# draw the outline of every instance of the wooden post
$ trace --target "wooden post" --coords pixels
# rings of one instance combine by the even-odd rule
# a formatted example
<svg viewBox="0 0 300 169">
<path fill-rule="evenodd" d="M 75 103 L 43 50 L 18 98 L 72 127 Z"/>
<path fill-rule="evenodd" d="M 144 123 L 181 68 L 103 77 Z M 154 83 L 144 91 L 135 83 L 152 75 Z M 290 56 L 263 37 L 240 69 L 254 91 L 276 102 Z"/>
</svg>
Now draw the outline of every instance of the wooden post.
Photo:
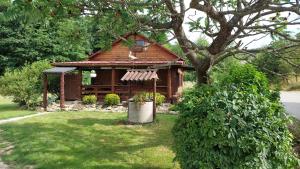
<svg viewBox="0 0 300 169">
<path fill-rule="evenodd" d="M 62 73 L 61 72 L 60 81 L 60 108 L 63 109 L 64 109 L 65 105 L 64 106 L 65 102 L 65 97 L 64 86 L 65 86 L 64 83 L 65 85 L 64 80 L 64 75 L 66 74 Z"/>
<path fill-rule="evenodd" d="M 43 82 L 43 105 L 44 111 L 47 111 L 48 99 L 47 98 L 48 84 L 48 80 L 47 75 L 48 74 L 44 73 Z"/>
<path fill-rule="evenodd" d="M 79 87 L 80 95 L 80 100 L 82 100 L 82 70 L 79 70 L 78 72 L 80 80 L 79 79 L 80 83 L 80 87 L 79 85 L 80 89 Z"/>
<path fill-rule="evenodd" d="M 111 89 L 112 93 L 115 93 L 115 68 L 112 68 L 111 81 Z"/>
<path fill-rule="evenodd" d="M 171 75 L 171 70 L 169 67 L 167 77 L 167 89 L 168 99 L 170 100 L 172 96 L 172 88 L 171 79 L 172 73 Z"/>
<path fill-rule="evenodd" d="M 178 71 L 179 79 L 179 87 L 182 87 L 183 85 L 183 72 L 179 67 Z"/>
<path fill-rule="evenodd" d="M 153 120 L 155 120 L 156 116 L 156 78 L 154 78 L 153 81 Z"/>
<path fill-rule="evenodd" d="M 132 94 L 131 81 L 129 81 L 129 100 L 131 98 Z"/>
</svg>

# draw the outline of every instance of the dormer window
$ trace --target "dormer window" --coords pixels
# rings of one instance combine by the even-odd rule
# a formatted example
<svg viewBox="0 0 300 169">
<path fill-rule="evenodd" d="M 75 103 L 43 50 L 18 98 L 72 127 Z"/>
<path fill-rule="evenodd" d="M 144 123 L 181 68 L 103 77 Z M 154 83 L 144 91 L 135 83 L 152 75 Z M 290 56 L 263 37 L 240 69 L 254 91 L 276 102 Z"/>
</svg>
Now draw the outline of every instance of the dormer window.
<svg viewBox="0 0 300 169">
<path fill-rule="evenodd" d="M 144 47 L 145 45 L 145 41 L 143 40 L 136 40 L 136 45 L 140 47 Z"/>
<path fill-rule="evenodd" d="M 147 50 L 148 44 L 149 43 L 147 43 L 143 40 L 137 40 L 136 39 L 135 44 L 131 49 L 132 52 L 142 52 Z"/>
</svg>

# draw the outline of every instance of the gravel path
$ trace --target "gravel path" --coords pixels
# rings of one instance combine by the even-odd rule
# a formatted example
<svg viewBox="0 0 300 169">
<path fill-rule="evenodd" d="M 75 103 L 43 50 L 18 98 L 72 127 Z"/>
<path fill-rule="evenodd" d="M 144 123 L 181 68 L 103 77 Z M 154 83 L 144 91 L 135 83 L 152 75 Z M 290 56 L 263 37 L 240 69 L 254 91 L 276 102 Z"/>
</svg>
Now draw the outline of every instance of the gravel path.
<svg viewBox="0 0 300 169">
<path fill-rule="evenodd" d="M 288 113 L 289 113 L 293 116 L 300 120 L 300 91 L 293 91 L 285 92 L 287 91 L 282 91 L 281 93 L 280 91 L 281 101 L 284 105 Z"/>
<path fill-rule="evenodd" d="M 1 161 L 1 158 L 0 161 L 0 169 L 9 169 L 9 166 L 5 164 Z"/>
</svg>

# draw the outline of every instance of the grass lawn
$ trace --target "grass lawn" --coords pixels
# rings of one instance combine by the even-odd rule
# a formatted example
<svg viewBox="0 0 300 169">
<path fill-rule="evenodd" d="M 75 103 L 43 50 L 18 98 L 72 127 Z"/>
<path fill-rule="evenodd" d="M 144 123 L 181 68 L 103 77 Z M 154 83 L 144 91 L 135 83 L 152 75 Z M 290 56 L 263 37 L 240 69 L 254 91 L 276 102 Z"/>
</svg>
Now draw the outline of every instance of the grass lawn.
<svg viewBox="0 0 300 169">
<path fill-rule="evenodd" d="M 23 116 L 36 113 L 37 112 L 25 110 L 21 110 L 17 104 L 12 103 L 10 99 L 0 96 L 0 120 L 3 119 L 5 119 L 15 117 Z"/>
<path fill-rule="evenodd" d="M 171 149 L 172 141 L 171 129 L 177 116 L 171 115 L 158 115 L 158 122 L 154 124 L 140 125 L 125 125 L 119 121 L 126 119 L 127 115 L 123 113 L 78 112 L 58 112 L 40 117 L 36 117 L 9 124 L 0 125 L 0 139 L 3 142 L 8 142 L 14 146 L 13 150 L 8 154 L 2 156 L 3 161 L 11 165 L 15 168 L 23 168 L 32 166 L 36 168 L 51 169 L 61 169 L 66 168 L 83 169 L 87 168 L 108 169 L 129 169 L 134 168 L 138 169 L 145 168 L 149 169 L 172 168 L 179 168 L 178 164 L 173 164 L 173 159 L 175 155 Z"/>
</svg>

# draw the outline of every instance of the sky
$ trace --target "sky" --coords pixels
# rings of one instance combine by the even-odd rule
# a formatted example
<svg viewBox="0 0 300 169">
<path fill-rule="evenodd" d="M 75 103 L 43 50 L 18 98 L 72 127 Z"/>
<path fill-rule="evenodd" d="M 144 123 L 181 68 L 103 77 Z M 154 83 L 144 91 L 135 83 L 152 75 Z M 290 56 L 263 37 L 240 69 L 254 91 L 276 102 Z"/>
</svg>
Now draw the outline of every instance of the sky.
<svg viewBox="0 0 300 169">
<path fill-rule="evenodd" d="M 249 43 L 251 44 L 247 45 L 248 48 L 259 48 L 268 45 L 272 40 L 273 39 L 269 36 L 267 36 L 261 39 L 260 38 L 264 35 L 259 35 L 261 36 L 255 36 L 249 37 L 242 39 L 242 43 L 245 45 Z M 203 37 L 203 33 L 202 35 L 201 32 L 191 32 L 190 33 L 188 24 L 184 24 L 184 29 L 189 39 L 193 41 L 196 41 L 198 38 Z M 201 12 L 191 9 L 186 12 L 185 23 L 186 23 L 191 20 L 188 19 L 188 16 L 189 17 L 193 19 L 203 16 L 205 16 Z M 300 32 L 300 25 L 291 25 L 287 27 L 287 30 L 294 33 L 295 34 L 299 32 Z M 287 19 L 292 20 L 298 18 L 300 19 L 300 16 L 295 14 L 293 14 Z M 187 8 L 188 7 L 191 0 L 185 0 L 185 4 Z M 258 40 L 253 42 L 252 43 L 253 39 L 259 39 L 261 40 Z M 286 13 L 282 15 L 287 15 L 287 13 Z"/>
</svg>

